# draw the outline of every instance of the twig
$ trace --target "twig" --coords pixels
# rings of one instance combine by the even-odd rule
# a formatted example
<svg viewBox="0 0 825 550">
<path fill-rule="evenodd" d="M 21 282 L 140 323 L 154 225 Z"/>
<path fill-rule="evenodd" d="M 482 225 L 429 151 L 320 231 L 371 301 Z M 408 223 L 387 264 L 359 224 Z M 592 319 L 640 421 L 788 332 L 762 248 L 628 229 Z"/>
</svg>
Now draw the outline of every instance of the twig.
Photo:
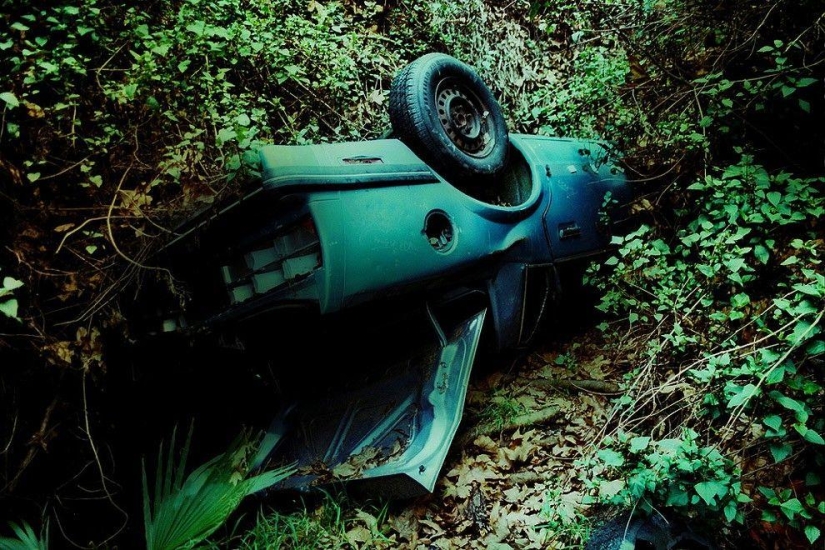
<svg viewBox="0 0 825 550">
<path fill-rule="evenodd" d="M 86 380 L 88 369 L 84 368 L 82 376 L 82 395 L 84 415 L 85 432 L 96 463 L 99 471 L 102 488 L 107 498 L 114 508 L 120 512 L 124 518 L 122 525 L 113 534 L 99 544 L 103 546 L 123 531 L 128 523 L 129 517 L 128 513 L 117 504 L 111 494 L 107 486 L 107 482 L 97 448 L 91 435 L 88 409 L 86 385 Z"/>
<path fill-rule="evenodd" d="M 55 251 L 55 255 L 59 253 L 68 237 L 76 233 L 90 223 L 97 221 L 103 221 L 107 220 L 109 216 L 102 216 L 100 217 L 90 218 L 86 220 L 78 226 L 67 232 L 63 237 L 59 245 Z M 110 217 L 119 218 L 132 219 L 139 218 L 136 216 L 112 216 Z"/>
<path fill-rule="evenodd" d="M 46 180 L 57 177 L 66 173 L 70 171 L 84 162 L 90 158 L 89 155 L 83 159 L 74 163 L 66 168 L 57 173 L 45 176 L 39 178 L 38 181 Z"/>
<path fill-rule="evenodd" d="M 613 395 L 621 393 L 619 388 L 615 383 L 597 380 L 533 380 L 529 382 L 531 386 L 541 388 L 559 388 L 573 390 L 579 390 L 591 393 L 606 395 Z"/>
<path fill-rule="evenodd" d="M 18 414 L 15 414 L 13 423 L 11 431 L 8 442 L 2 452 L 0 452 L 0 455 L 5 455 L 9 450 L 11 446 L 16 432 L 19 416 Z"/>
<path fill-rule="evenodd" d="M 29 449 L 13 479 L 10 482 L 7 487 L 10 492 L 13 491 L 19 482 L 23 474 L 35 457 L 39 449 L 45 449 L 48 436 L 51 431 L 49 427 L 50 418 L 58 403 L 58 396 L 56 395 L 46 410 L 39 429 L 31 438 L 29 442 Z"/>
<path fill-rule="evenodd" d="M 123 184 L 133 165 L 130 165 L 124 172 L 119 182 L 116 190 L 114 194 L 107 213 L 106 220 L 107 229 L 109 240 L 117 254 L 129 263 L 141 269 L 155 270 L 163 272 L 171 278 L 173 274 L 166 268 L 155 266 L 147 266 L 138 262 L 121 251 L 117 244 L 113 234 L 111 222 L 113 210 Z"/>
</svg>

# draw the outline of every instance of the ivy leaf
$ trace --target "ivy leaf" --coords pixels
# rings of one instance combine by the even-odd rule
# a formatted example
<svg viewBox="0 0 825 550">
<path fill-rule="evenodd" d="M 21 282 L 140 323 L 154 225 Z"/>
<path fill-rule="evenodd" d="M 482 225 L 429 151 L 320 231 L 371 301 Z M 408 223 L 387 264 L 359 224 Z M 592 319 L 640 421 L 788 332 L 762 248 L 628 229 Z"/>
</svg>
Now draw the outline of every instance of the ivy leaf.
<svg viewBox="0 0 825 550">
<path fill-rule="evenodd" d="M 598 458 L 602 460 L 607 466 L 619 467 L 624 464 L 624 457 L 619 453 L 611 449 L 601 449 L 597 454 Z"/>
<path fill-rule="evenodd" d="M 0 297 L 5 293 L 1 291 L 9 291 L 14 290 L 23 286 L 25 286 L 23 282 L 13 278 L 14 277 L 4 277 L 2 289 L 0 289 Z"/>
<path fill-rule="evenodd" d="M 727 261 L 726 260 L 725 265 L 731 272 L 736 273 L 745 265 L 745 260 L 742 258 L 734 258 Z"/>
<path fill-rule="evenodd" d="M 825 341 L 821 340 L 814 340 L 809 343 L 806 348 L 806 353 L 813 356 L 818 355 L 825 353 Z"/>
<path fill-rule="evenodd" d="M 805 534 L 810 544 L 812 544 L 819 539 L 821 533 L 819 528 L 813 525 L 807 525 L 804 529 Z"/>
<path fill-rule="evenodd" d="M 18 301 L 13 298 L 0 303 L 0 312 L 7 317 L 14 319 L 19 320 L 18 315 Z"/>
<path fill-rule="evenodd" d="M 637 453 L 647 448 L 650 441 L 650 437 L 635 437 L 630 440 L 630 452 Z"/>
<path fill-rule="evenodd" d="M 775 206 L 778 206 L 780 202 L 782 197 L 781 193 L 777 192 L 771 192 L 767 193 L 766 197 L 771 204 Z"/>
<path fill-rule="evenodd" d="M 770 252 L 765 246 L 761 245 L 754 246 L 754 254 L 757 259 L 763 264 L 767 264 L 769 260 L 770 256 Z"/>
<path fill-rule="evenodd" d="M 750 297 L 745 293 L 740 293 L 735 295 L 731 299 L 731 305 L 735 308 L 739 309 L 747 306 L 750 302 Z"/>
<path fill-rule="evenodd" d="M 605 482 L 601 482 L 599 486 L 599 497 L 606 499 L 616 496 L 625 486 L 625 481 L 620 479 L 618 480 L 609 481 Z"/>
<path fill-rule="evenodd" d="M 775 431 L 779 431 L 781 427 L 782 421 L 781 417 L 777 415 L 770 415 L 763 418 L 763 423 L 770 428 Z"/>
<path fill-rule="evenodd" d="M 821 445 L 825 445 L 825 439 L 823 439 L 821 435 L 812 429 L 807 429 L 803 435 L 803 438 L 807 441 L 811 443 Z"/>
<path fill-rule="evenodd" d="M 250 118 L 247 114 L 243 113 L 239 115 L 238 115 L 235 120 L 238 125 L 245 127 L 249 126 L 251 122 Z"/>
<path fill-rule="evenodd" d="M 794 498 L 780 504 L 780 509 L 786 516 L 789 520 L 793 520 L 795 515 L 798 514 L 804 510 L 802 503 L 796 498 Z"/>
<path fill-rule="evenodd" d="M 19 101 L 13 93 L 9 92 L 0 93 L 0 97 L 10 108 L 14 108 L 19 106 Z"/>
<path fill-rule="evenodd" d="M 737 510 L 737 505 L 735 501 L 729 501 L 724 509 L 724 513 L 726 520 L 730 523 L 735 519 Z"/>
<path fill-rule="evenodd" d="M 770 451 L 776 464 L 786 459 L 792 453 L 793 449 L 790 444 L 787 443 L 785 444 L 770 445 Z"/>
<path fill-rule="evenodd" d="M 737 407 L 745 403 L 758 392 L 758 388 L 753 384 L 748 384 L 739 391 L 729 400 L 728 404 L 728 408 Z"/>
<path fill-rule="evenodd" d="M 708 506 L 716 506 L 716 495 L 724 495 L 727 491 L 727 486 L 717 481 L 698 482 L 694 487 L 697 493 Z"/>
<path fill-rule="evenodd" d="M 821 291 L 813 284 L 796 284 L 792 287 L 797 291 L 809 295 L 816 297 L 818 297 L 821 295 Z"/>
</svg>

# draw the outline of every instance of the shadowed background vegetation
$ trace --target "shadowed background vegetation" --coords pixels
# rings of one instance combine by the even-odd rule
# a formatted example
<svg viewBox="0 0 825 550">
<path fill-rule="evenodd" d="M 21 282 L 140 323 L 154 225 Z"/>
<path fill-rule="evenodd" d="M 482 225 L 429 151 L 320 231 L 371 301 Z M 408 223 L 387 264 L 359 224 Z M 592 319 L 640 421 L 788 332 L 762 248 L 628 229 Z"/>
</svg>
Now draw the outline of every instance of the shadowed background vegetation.
<svg viewBox="0 0 825 550">
<path fill-rule="evenodd" d="M 0 518 L 51 526 L 51 541 L 71 539 L 82 547 L 140 541 L 140 460 L 119 457 L 155 453 L 161 438 L 199 409 L 194 440 L 204 439 L 203 460 L 227 447 L 244 423 L 266 422 L 266 411 L 234 406 L 270 394 L 256 385 L 261 371 L 244 367 L 242 355 L 214 355 L 183 350 L 168 384 L 134 355 L 125 310 L 143 278 L 157 274 L 150 255 L 188 214 L 255 185 L 258 146 L 376 138 L 389 128 L 386 104 L 393 74 L 421 53 L 442 50 L 474 66 L 498 96 L 512 131 L 601 138 L 621 152 L 627 176 L 637 184 L 628 234 L 615 240 L 616 254 L 588 271 L 587 280 L 600 294 L 599 343 L 612 352 L 621 393 L 604 422 L 578 450 L 578 506 L 559 506 L 562 487 L 547 491 L 542 543 L 575 547 L 584 541 L 589 523 L 584 511 L 612 505 L 701 517 L 732 541 L 747 536 L 750 544 L 790 546 L 819 540 L 825 516 L 823 381 L 825 278 L 822 270 L 825 155 L 825 15 L 820 1 L 575 0 L 492 2 L 172 0 L 131 7 L 106 0 L 0 3 L 0 225 Z M 263 516 L 254 531 L 236 537 L 288 546 L 413 544 L 383 508 L 351 507 L 352 524 L 333 513 L 342 504 L 329 501 L 312 513 Z"/>
</svg>

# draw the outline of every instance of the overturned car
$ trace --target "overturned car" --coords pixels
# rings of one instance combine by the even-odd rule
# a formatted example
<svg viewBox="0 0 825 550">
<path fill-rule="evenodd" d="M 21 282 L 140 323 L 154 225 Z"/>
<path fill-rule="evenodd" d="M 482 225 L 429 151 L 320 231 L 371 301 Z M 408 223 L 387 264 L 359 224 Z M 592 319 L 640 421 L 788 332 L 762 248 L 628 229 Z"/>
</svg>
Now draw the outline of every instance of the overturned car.
<svg viewBox="0 0 825 550">
<path fill-rule="evenodd" d="M 195 216 L 182 225 L 162 256 L 185 290 L 167 303 L 152 298 L 158 314 L 150 319 L 149 332 L 222 335 L 270 347 L 281 371 L 339 380 L 331 391 L 294 391 L 271 426 L 258 464 L 298 462 L 299 471 L 282 486 L 301 488 L 339 480 L 357 480 L 403 497 L 432 489 L 460 420 L 470 372 L 483 331 L 490 346 L 502 351 L 528 345 L 559 286 L 559 271 L 605 250 L 616 213 L 629 199 L 629 185 L 602 145 L 596 142 L 507 133 L 503 116 L 490 91 L 470 67 L 444 54 L 428 54 L 407 65 L 393 81 L 390 98 L 393 139 L 299 146 L 266 146 L 260 150 L 262 177 L 259 187 L 241 199 Z"/>
</svg>

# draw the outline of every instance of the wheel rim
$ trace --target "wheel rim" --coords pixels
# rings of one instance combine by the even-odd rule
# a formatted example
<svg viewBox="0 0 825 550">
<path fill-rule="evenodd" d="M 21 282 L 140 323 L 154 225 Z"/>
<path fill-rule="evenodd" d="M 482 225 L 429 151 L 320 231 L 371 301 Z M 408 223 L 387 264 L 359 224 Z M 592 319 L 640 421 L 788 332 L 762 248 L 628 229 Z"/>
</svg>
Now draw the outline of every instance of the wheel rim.
<svg viewBox="0 0 825 550">
<path fill-rule="evenodd" d="M 455 78 L 446 78 L 439 82 L 435 91 L 435 103 L 439 121 L 444 131 L 452 143 L 466 154 L 478 158 L 488 156 L 495 146 L 495 139 L 489 110 L 474 92 Z"/>
</svg>

